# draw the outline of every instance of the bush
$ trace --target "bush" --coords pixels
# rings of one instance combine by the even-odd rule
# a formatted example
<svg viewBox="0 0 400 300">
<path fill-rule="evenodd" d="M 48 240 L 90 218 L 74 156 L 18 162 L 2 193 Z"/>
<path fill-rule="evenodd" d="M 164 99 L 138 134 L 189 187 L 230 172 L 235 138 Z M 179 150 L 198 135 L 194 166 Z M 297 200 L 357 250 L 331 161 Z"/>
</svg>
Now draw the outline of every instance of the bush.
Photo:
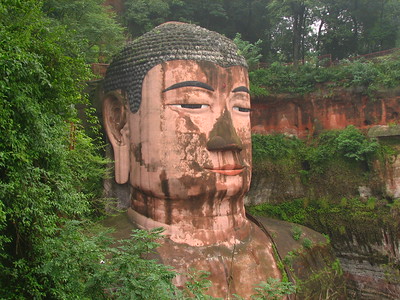
<svg viewBox="0 0 400 300">
<path fill-rule="evenodd" d="M 295 293 L 296 287 L 290 282 L 279 281 L 278 279 L 268 278 L 266 282 L 263 282 L 258 285 L 259 287 L 255 288 L 256 293 L 250 298 L 256 300 L 276 300 L 281 299 L 285 296 Z"/>
<path fill-rule="evenodd" d="M 146 259 L 158 245 L 155 241 L 160 238 L 161 228 L 150 231 L 134 230 L 130 239 L 115 241 L 109 237 L 109 232 L 99 228 L 94 231 L 92 223 L 83 224 L 79 222 L 66 222 L 63 227 L 58 230 L 58 235 L 56 239 L 52 237 L 46 239 L 42 246 L 43 255 L 40 259 L 42 263 L 36 270 L 37 275 L 42 278 L 43 286 L 46 296 L 55 299 L 108 299 L 112 298 L 121 299 L 173 299 L 178 292 L 172 283 L 172 279 L 176 274 L 166 266 L 162 265 L 151 259 Z"/>
<path fill-rule="evenodd" d="M 293 239 L 297 241 L 301 238 L 302 233 L 303 233 L 301 228 L 298 226 L 294 225 L 293 227 L 292 225 L 291 231 Z"/>
<path fill-rule="evenodd" d="M 296 138 L 288 137 L 282 134 L 268 135 L 256 134 L 252 134 L 252 141 L 253 157 L 255 161 L 259 162 L 266 159 L 277 160 L 289 158 L 293 157 L 295 155 L 300 155 L 304 145 L 302 141 Z"/>
<path fill-rule="evenodd" d="M 364 161 L 368 160 L 369 156 L 377 154 L 379 147 L 379 143 L 375 140 L 369 140 L 356 128 L 352 124 L 344 130 L 340 131 L 336 139 L 336 147 L 339 152 L 343 154 L 344 157 L 356 160 L 357 161 Z"/>
<path fill-rule="evenodd" d="M 252 88 L 252 96 L 260 96 L 272 94 L 287 93 L 303 94 L 312 92 L 318 89 L 318 84 L 323 83 L 333 83 L 333 86 L 356 87 L 363 87 L 364 93 L 370 95 L 375 91 L 382 88 L 393 88 L 399 86 L 400 83 L 399 52 L 370 61 L 366 60 L 358 60 L 353 62 L 347 61 L 342 61 L 340 65 L 329 67 L 328 68 L 320 67 L 311 62 L 296 66 L 290 65 L 286 65 L 276 62 L 271 64 L 268 68 L 251 71 L 249 75 Z M 261 89 L 265 92 L 260 93 Z"/>
<path fill-rule="evenodd" d="M 369 139 L 359 130 L 350 125 L 346 129 L 324 132 L 314 139 L 303 140 L 293 137 L 289 137 L 281 134 L 267 135 L 254 134 L 252 138 L 253 150 L 253 176 L 252 187 L 256 186 L 266 178 L 270 194 L 271 202 L 279 202 L 287 200 L 294 196 L 298 198 L 305 197 L 312 199 L 317 198 L 341 199 L 343 197 L 352 197 L 358 195 L 358 186 L 369 185 L 377 193 L 383 193 L 380 182 L 380 178 L 373 172 L 373 164 L 378 158 L 385 162 L 393 153 L 391 145 L 381 145 L 374 139 Z M 288 186 L 292 188 L 286 193 L 281 193 L 282 189 L 286 191 Z M 274 212 L 284 218 L 284 212 Z"/>
<path fill-rule="evenodd" d="M 257 205 L 248 207 L 247 209 L 251 215 L 256 215 L 267 216 L 295 223 L 302 224 L 306 221 L 305 219 L 307 216 L 307 211 L 304 204 L 303 199 L 294 199 L 296 200 L 281 203 L 277 204 L 264 203 Z"/>
<path fill-rule="evenodd" d="M 67 219 L 81 219 L 91 214 L 93 198 L 99 197 L 102 178 L 105 172 L 104 162 L 90 139 L 78 125 L 75 131 L 71 131 L 71 123 L 78 124 L 75 104 L 87 102 L 82 93 L 85 80 L 90 78 L 90 72 L 81 55 L 74 44 L 61 38 L 66 35 L 64 28 L 55 26 L 43 13 L 40 1 L 32 0 L 23 1 L 3 0 L 0 5 L 0 200 L 0 247 L 3 251 L 0 257 L 0 293 L 2 297 L 14 299 L 40 297 L 43 292 L 41 280 L 34 271 L 42 262 L 38 258 L 43 256 L 44 242 L 57 234 L 60 225 Z"/>
<path fill-rule="evenodd" d="M 257 66 L 262 56 L 260 53 L 262 49 L 261 48 L 262 40 L 259 40 L 253 44 L 247 41 L 242 40 L 241 35 L 240 33 L 236 33 L 236 35 L 233 41 L 237 46 L 239 51 L 239 54 L 243 56 L 246 59 L 249 69 L 252 69 Z"/>
<path fill-rule="evenodd" d="M 328 234 L 334 243 L 340 242 L 344 239 L 348 239 L 348 235 L 351 231 L 352 236 L 359 238 L 358 242 L 363 245 L 369 244 L 368 238 L 375 244 L 375 239 L 380 236 L 382 228 L 386 230 L 397 230 L 398 226 L 395 212 L 394 205 L 387 205 L 387 202 L 374 199 L 364 201 L 356 197 L 352 198 L 344 198 L 339 201 L 335 200 L 329 200 L 325 198 L 307 199 L 298 199 L 278 204 L 262 204 L 248 208 L 250 213 L 256 215 L 268 216 L 291 222 L 295 222 L 313 229 L 319 232 Z M 310 240 L 304 239 L 301 244 L 306 248 L 313 246 Z M 303 206 L 301 209 L 302 218 L 299 218 L 299 212 L 292 208 L 299 207 L 300 202 Z M 297 232 L 292 230 L 293 234 Z M 277 211 L 282 213 L 277 214 Z"/>
</svg>

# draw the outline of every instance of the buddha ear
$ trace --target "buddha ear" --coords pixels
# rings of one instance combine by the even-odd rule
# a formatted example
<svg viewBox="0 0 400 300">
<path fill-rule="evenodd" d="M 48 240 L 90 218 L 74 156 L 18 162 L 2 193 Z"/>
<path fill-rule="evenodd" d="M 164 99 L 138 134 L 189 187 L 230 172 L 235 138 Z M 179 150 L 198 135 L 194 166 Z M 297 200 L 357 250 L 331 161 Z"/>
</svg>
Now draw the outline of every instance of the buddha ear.
<svg viewBox="0 0 400 300">
<path fill-rule="evenodd" d="M 129 127 L 127 121 L 127 116 L 128 110 L 125 106 L 123 98 L 119 93 L 112 92 L 106 95 L 103 101 L 103 114 L 105 130 L 113 148 L 115 164 L 115 179 L 117 183 L 122 184 L 126 183 L 129 178 L 130 161 L 129 150 Z"/>
</svg>

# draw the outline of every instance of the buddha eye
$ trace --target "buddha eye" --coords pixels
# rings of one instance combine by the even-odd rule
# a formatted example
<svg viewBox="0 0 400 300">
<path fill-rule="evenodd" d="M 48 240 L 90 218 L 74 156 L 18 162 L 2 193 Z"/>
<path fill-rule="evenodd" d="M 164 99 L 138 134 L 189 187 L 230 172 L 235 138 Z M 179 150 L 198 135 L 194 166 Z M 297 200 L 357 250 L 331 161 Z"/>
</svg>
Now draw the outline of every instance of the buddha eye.
<svg viewBox="0 0 400 300">
<path fill-rule="evenodd" d="M 234 105 L 233 110 L 241 112 L 249 112 L 252 110 L 249 108 L 242 107 L 236 106 L 235 107 Z"/>
<path fill-rule="evenodd" d="M 210 105 L 202 104 L 174 104 L 173 106 L 186 109 L 197 109 L 208 108 L 209 106 Z"/>
</svg>

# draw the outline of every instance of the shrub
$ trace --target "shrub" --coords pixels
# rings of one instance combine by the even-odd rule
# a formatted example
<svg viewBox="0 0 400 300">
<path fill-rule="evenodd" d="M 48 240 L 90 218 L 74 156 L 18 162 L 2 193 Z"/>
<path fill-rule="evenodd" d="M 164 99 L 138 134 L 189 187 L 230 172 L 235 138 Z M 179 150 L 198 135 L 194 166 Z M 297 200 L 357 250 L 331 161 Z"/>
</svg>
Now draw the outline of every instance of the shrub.
<svg viewBox="0 0 400 300">
<path fill-rule="evenodd" d="M 84 83 L 90 76 L 89 69 L 74 44 L 62 38 L 66 34 L 64 28 L 55 26 L 42 12 L 41 1 L 31 0 L 21 1 L 3 0 L 0 6 L 0 193 L 0 247 L 3 251 L 0 257 L 0 293 L 2 297 L 14 299 L 40 297 L 43 290 L 41 280 L 34 271 L 41 262 L 38 257 L 42 257 L 43 242 L 56 235 L 59 227 L 67 219 L 81 219 L 91 214 L 93 198 L 99 197 L 101 180 L 105 172 L 104 162 L 91 140 L 78 125 L 75 131 L 75 139 L 71 135 L 71 123 L 77 123 L 76 103 L 85 103 L 86 99 L 82 94 Z"/>
<path fill-rule="evenodd" d="M 353 159 L 357 161 L 366 161 L 370 155 L 376 154 L 379 148 L 379 143 L 375 140 L 369 140 L 356 128 L 352 124 L 344 130 L 340 131 L 336 139 L 336 146 L 337 150 L 343 154 L 347 158 Z"/>
<path fill-rule="evenodd" d="M 293 239 L 297 241 L 301 238 L 302 233 L 303 233 L 301 228 L 298 226 L 294 225 L 293 227 L 292 225 L 291 231 Z"/>
<path fill-rule="evenodd" d="M 96 226 L 92 223 L 83 224 L 82 222 L 68 221 L 58 231 L 57 238 L 50 237 L 46 239 L 42 245 L 40 260 L 41 264 L 36 269 L 37 276 L 42 278 L 43 290 L 47 297 L 55 299 L 107 299 L 111 298 L 122 299 L 173 299 L 177 291 L 171 280 L 177 274 L 165 266 L 145 257 L 151 254 L 158 245 L 156 240 L 160 238 L 161 228 L 150 231 L 134 230 L 130 239 L 115 241 L 108 236 L 110 232 Z"/>
<path fill-rule="evenodd" d="M 253 44 L 247 41 L 242 40 L 241 35 L 240 33 L 236 33 L 236 35 L 233 41 L 237 46 L 239 51 L 239 54 L 243 56 L 245 58 L 250 69 L 254 68 L 259 62 L 262 56 L 260 53 L 262 49 L 261 50 L 261 46 L 262 40 L 259 40 Z"/>
<path fill-rule="evenodd" d="M 266 282 L 260 283 L 255 289 L 256 293 L 250 299 L 259 300 L 275 300 L 282 299 L 284 296 L 294 294 L 297 288 L 290 282 L 284 282 L 277 279 L 272 278 L 268 278 Z"/>
<path fill-rule="evenodd" d="M 304 238 L 304 240 L 302 242 L 303 247 L 307 249 L 311 249 L 313 244 L 311 240 L 307 238 Z"/>
<path fill-rule="evenodd" d="M 381 88 L 393 88 L 399 86 L 400 82 L 399 61 L 399 52 L 371 61 L 366 60 L 346 61 L 342 61 L 339 65 L 326 68 L 317 66 L 314 62 L 308 62 L 302 65 L 284 65 L 277 62 L 271 64 L 268 68 L 255 70 L 250 72 L 250 81 L 254 92 L 259 92 L 261 88 L 266 92 L 262 95 L 285 93 L 290 93 L 303 94 L 312 92 L 318 89 L 318 83 L 333 83 L 333 86 L 358 87 L 364 88 L 364 93 L 370 95 L 375 91 Z M 261 94 L 255 94 L 252 96 L 260 96 Z"/>
</svg>

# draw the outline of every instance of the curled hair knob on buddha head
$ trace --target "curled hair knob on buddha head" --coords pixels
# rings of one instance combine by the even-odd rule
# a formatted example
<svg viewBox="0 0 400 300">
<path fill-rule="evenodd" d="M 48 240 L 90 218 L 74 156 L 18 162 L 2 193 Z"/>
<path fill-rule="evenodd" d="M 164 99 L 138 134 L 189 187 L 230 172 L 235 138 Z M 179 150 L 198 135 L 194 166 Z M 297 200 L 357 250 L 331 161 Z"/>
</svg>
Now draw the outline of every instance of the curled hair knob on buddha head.
<svg viewBox="0 0 400 300">
<path fill-rule="evenodd" d="M 222 67 L 241 66 L 247 67 L 245 59 L 239 54 L 236 46 L 231 40 L 220 34 L 192 24 L 177 22 L 167 22 L 156 27 L 127 45 L 113 60 L 108 69 L 106 74 L 104 87 L 106 92 L 117 90 L 122 90 L 126 92 L 129 103 L 130 109 L 134 113 L 139 110 L 141 99 L 142 82 L 148 71 L 158 64 L 168 61 L 175 60 L 182 60 L 205 61 L 214 63 Z"/>
</svg>

